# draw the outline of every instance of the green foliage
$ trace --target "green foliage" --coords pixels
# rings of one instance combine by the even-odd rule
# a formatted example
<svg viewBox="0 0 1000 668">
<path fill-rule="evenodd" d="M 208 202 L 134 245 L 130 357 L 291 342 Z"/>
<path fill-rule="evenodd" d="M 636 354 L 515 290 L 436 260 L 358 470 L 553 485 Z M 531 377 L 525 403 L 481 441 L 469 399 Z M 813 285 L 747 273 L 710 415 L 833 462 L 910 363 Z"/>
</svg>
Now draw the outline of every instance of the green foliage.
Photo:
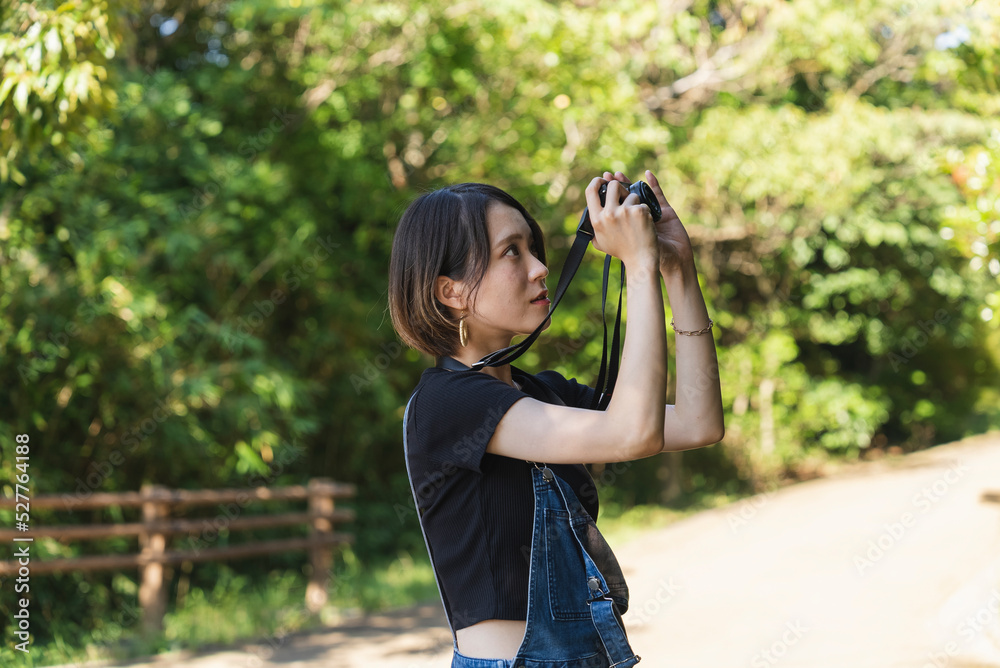
<svg viewBox="0 0 1000 668">
<path fill-rule="evenodd" d="M 672 10 L 634 0 L 614 4 L 393 2 L 180 0 L 169 3 L 23 3 L 2 15 L 3 82 L 0 86 L 0 370 L 0 488 L 12 495 L 14 434 L 30 434 L 32 494 L 134 490 L 145 482 L 188 488 L 296 484 L 318 474 L 359 484 L 355 548 L 337 566 L 350 576 L 334 597 L 343 604 L 377 608 L 431 590 L 400 448 L 403 407 L 427 360 L 399 345 L 386 312 L 387 263 L 395 225 L 406 204 L 425 189 L 457 181 L 488 181 L 511 191 L 542 222 L 555 286 L 591 178 L 604 170 L 654 170 L 692 238 L 719 355 L 727 431 L 722 445 L 686 453 L 675 506 L 752 492 L 830 457 L 857 458 L 870 448 L 915 450 L 997 426 L 1000 194 L 999 27 L 994 2 L 871 0 L 862 3 L 698 0 Z M 54 647 L 102 632 L 102 620 L 135 599 L 134 573 L 36 577 L 34 599 L 45 612 L 33 629 L 36 645 Z M 591 250 L 551 327 L 517 366 L 554 369 L 592 385 L 601 356 L 601 254 Z M 635 462 L 600 485 L 605 512 L 664 501 L 666 457 Z M 187 603 L 174 599 L 172 613 L 212 605 L 219 567 L 202 563 L 191 573 Z M 39 556 L 135 549 L 125 540 L 97 545 L 39 543 Z M 396 575 L 362 587 L 362 564 L 398 560 Z M 32 521 L 51 524 L 97 519 L 97 514 L 34 512 Z M 232 565 L 239 578 L 264 577 L 259 560 Z M 305 557 L 292 554 L 285 565 L 294 571 Z"/>
<path fill-rule="evenodd" d="M 12 2 L 0 16 L 0 112 L 0 183 L 10 180 L 25 186 L 25 176 L 15 165 L 23 153 L 31 160 L 34 156 L 31 150 L 46 145 L 59 149 L 70 134 L 78 131 L 86 119 L 113 113 L 117 99 L 111 79 L 113 68 L 109 65 L 118 53 L 126 34 L 122 12 L 135 10 L 138 4 L 133 0 L 111 3 L 104 0 L 84 0 L 80 2 Z"/>
</svg>

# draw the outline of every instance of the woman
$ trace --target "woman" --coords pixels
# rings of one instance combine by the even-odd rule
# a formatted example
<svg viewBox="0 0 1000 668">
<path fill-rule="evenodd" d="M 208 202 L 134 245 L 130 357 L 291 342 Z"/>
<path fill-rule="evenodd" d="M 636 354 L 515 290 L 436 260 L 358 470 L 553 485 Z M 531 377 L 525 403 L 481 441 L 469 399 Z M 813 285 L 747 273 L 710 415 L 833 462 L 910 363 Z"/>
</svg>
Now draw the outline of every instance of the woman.
<svg viewBox="0 0 1000 668">
<path fill-rule="evenodd" d="M 724 432 L 716 356 L 707 312 L 697 280 L 689 238 L 651 171 L 645 174 L 664 214 L 655 225 L 649 210 L 633 193 L 620 202 L 629 182 L 621 172 L 593 179 L 585 191 L 597 249 L 621 259 L 628 273 L 627 327 L 616 390 L 605 410 L 589 410 L 595 390 L 548 369 L 532 375 L 510 364 L 473 371 L 467 368 L 487 354 L 509 346 L 513 337 L 532 333 L 548 314 L 545 254 L 541 229 L 522 205 L 502 190 L 482 184 L 460 184 L 422 195 L 404 213 L 394 238 L 390 268 L 389 305 L 394 328 L 406 344 L 436 358 L 438 365 L 423 372 L 404 414 L 404 444 L 407 467 L 427 546 L 454 639 L 453 667 L 538 665 L 579 666 L 635 665 L 620 622 L 628 594 L 609 548 L 602 558 L 572 540 L 585 534 L 599 511 L 596 489 L 585 464 L 631 461 L 666 451 L 696 448 L 719 442 Z M 661 276 L 671 303 L 677 339 L 678 404 L 666 406 L 666 341 Z M 608 182 L 606 205 L 600 204 L 599 187 Z M 586 534 L 606 548 L 595 527 Z"/>
</svg>

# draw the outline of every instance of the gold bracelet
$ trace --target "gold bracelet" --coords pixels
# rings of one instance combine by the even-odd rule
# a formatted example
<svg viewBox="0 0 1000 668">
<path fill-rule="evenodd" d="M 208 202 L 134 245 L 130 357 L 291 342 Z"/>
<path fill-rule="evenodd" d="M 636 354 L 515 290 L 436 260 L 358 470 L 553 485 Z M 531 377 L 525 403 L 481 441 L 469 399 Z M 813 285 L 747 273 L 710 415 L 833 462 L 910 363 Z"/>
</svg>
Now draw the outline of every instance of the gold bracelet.
<svg viewBox="0 0 1000 668">
<path fill-rule="evenodd" d="M 709 319 L 709 325 L 701 330 L 693 331 L 687 331 L 679 330 L 675 327 L 673 317 L 671 320 L 671 326 L 677 334 L 687 335 L 691 336 L 698 335 L 709 332 L 713 328 L 714 323 L 710 317 Z"/>
</svg>

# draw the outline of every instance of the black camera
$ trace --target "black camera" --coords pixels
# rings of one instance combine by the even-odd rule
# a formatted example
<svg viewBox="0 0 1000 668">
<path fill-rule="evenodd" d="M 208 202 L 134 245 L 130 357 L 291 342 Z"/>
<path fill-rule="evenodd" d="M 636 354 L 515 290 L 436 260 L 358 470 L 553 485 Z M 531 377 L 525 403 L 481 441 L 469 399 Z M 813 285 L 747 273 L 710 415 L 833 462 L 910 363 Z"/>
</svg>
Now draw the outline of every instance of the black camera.
<svg viewBox="0 0 1000 668">
<path fill-rule="evenodd" d="M 640 203 L 646 204 L 650 211 L 653 221 L 656 222 L 660 219 L 662 212 L 655 195 L 649 185 L 642 181 L 638 181 L 628 186 L 627 192 L 622 194 L 620 200 L 620 204 L 627 197 L 629 193 L 634 193 L 639 197 Z M 593 236 L 593 230 L 589 215 L 589 211 L 585 211 L 585 213 L 578 228 Z M 606 196 L 609 183 L 605 183 L 600 187 L 599 195 L 602 206 L 606 205 Z"/>
</svg>

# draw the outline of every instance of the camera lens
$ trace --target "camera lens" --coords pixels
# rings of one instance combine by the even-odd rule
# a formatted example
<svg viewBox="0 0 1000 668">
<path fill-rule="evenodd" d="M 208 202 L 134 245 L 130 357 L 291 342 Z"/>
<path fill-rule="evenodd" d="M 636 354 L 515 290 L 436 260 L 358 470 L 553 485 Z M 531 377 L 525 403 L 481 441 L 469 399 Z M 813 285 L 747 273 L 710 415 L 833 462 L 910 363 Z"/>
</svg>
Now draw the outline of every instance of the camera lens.
<svg viewBox="0 0 1000 668">
<path fill-rule="evenodd" d="M 655 195 L 650 187 L 644 181 L 638 181 L 628 186 L 628 192 L 636 194 L 639 198 L 641 203 L 645 203 L 650 210 L 654 223 L 660 219 L 662 212 L 658 203 Z M 600 186 L 599 193 L 600 202 L 602 206 L 606 205 L 606 196 L 609 183 L 605 183 Z M 620 199 L 620 204 L 627 196 L 626 192 Z"/>
<path fill-rule="evenodd" d="M 641 202 L 647 205 L 650 210 L 653 221 L 656 222 L 660 219 L 662 212 L 655 195 L 650 187 L 644 181 L 638 181 L 630 187 L 629 191 L 637 194 Z"/>
</svg>

